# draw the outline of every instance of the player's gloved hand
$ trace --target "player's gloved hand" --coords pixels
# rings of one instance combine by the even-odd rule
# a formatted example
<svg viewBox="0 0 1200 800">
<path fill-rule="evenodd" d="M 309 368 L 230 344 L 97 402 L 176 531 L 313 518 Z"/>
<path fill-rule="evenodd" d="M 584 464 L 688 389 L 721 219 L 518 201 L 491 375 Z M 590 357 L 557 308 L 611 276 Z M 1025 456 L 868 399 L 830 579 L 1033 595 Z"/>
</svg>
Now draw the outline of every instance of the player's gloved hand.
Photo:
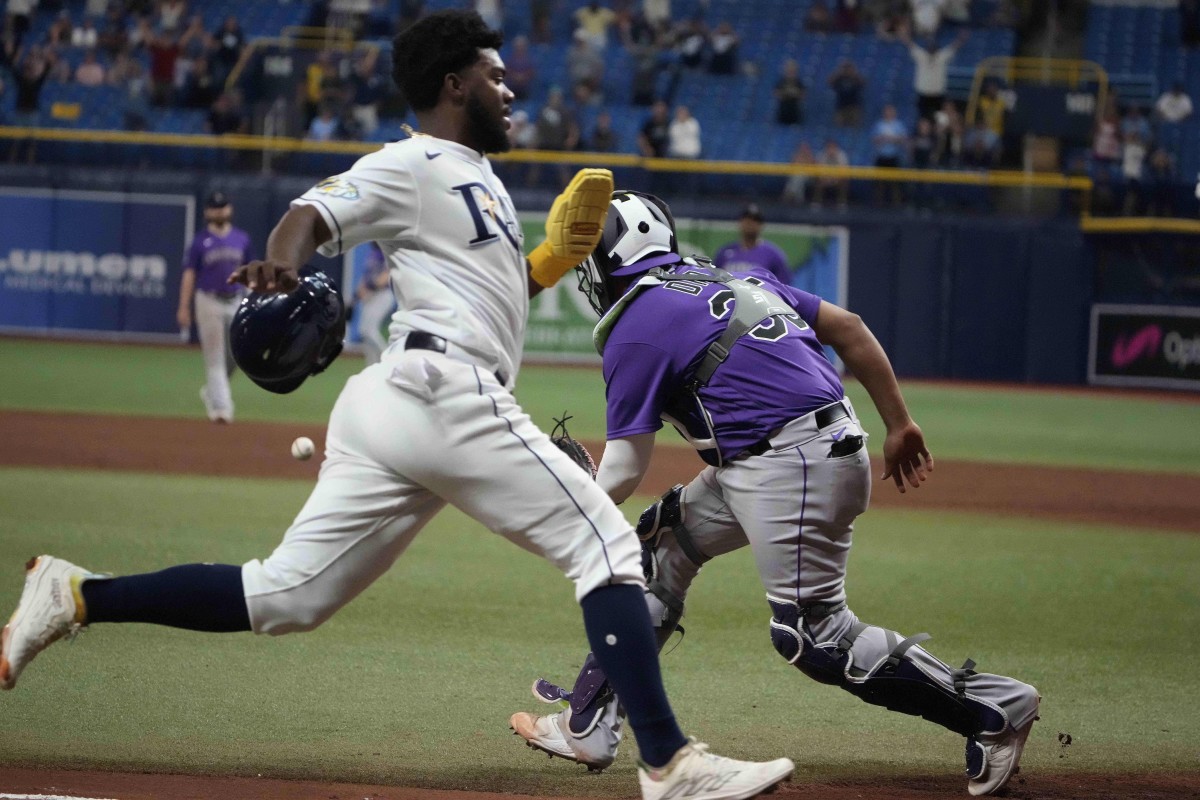
<svg viewBox="0 0 1200 800">
<path fill-rule="evenodd" d="M 270 260 L 254 260 L 240 267 L 228 278 L 227 283 L 246 285 L 252 292 L 265 293 L 287 293 L 295 289 L 299 284 L 298 270 L 292 265 Z"/>
<path fill-rule="evenodd" d="M 578 172 L 564 191 L 555 199 L 545 224 L 547 239 L 529 254 L 532 278 L 542 287 L 552 287 L 568 271 L 584 261 L 598 244 L 606 219 L 614 185 L 611 170 L 586 167 Z"/>
</svg>

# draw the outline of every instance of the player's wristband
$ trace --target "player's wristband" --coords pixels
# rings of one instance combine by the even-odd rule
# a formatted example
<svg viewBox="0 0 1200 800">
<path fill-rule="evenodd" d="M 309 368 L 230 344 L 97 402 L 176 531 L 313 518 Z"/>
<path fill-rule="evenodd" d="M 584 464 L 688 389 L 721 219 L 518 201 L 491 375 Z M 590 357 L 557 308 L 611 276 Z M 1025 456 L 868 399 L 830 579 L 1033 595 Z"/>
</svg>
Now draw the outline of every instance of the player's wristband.
<svg viewBox="0 0 1200 800">
<path fill-rule="evenodd" d="M 564 274 L 574 268 L 577 264 L 571 258 L 555 255 L 548 239 L 529 253 L 528 257 L 531 267 L 531 276 L 533 280 L 543 287 L 548 288 L 552 287 L 561 279 Z"/>
</svg>

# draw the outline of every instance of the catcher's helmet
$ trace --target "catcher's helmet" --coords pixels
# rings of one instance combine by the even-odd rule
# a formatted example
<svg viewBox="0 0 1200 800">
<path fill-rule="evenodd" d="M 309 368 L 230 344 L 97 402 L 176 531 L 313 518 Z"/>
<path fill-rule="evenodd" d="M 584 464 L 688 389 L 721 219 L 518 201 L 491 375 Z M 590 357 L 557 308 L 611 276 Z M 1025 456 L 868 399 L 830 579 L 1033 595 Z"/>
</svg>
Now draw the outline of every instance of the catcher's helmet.
<svg viewBox="0 0 1200 800">
<path fill-rule="evenodd" d="M 614 278 L 628 278 L 649 270 L 658 264 L 647 261 L 651 256 L 676 253 L 677 249 L 675 224 L 669 208 L 665 202 L 655 196 L 634 191 L 614 191 L 599 243 L 587 260 L 576 268 L 579 279 L 579 287 L 598 314 L 602 315 L 620 298 Z"/>
<path fill-rule="evenodd" d="M 327 275 L 316 269 L 302 271 L 298 288 L 286 294 L 251 294 L 242 301 L 233 319 L 230 335 L 231 350 L 237 364 L 254 383 L 272 392 L 283 394 L 295 391 L 309 375 L 323 372 L 340 352 L 345 332 L 345 307 L 337 287 Z"/>
</svg>

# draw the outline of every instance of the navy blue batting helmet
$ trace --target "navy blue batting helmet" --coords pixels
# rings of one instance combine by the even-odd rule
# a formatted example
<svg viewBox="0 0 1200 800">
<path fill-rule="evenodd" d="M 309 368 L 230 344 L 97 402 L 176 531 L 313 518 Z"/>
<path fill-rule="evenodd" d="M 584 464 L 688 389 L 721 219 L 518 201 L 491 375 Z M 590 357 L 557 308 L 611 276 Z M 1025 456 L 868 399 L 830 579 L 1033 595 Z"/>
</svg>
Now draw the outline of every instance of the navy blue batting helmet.
<svg viewBox="0 0 1200 800">
<path fill-rule="evenodd" d="M 327 275 L 316 269 L 302 271 L 298 288 L 286 294 L 251 294 L 242 301 L 234 317 L 230 334 L 231 350 L 237 365 L 257 385 L 272 392 L 283 394 L 295 391 L 308 376 L 324 371 L 341 351 L 345 330 L 345 307 L 338 288 Z"/>
</svg>

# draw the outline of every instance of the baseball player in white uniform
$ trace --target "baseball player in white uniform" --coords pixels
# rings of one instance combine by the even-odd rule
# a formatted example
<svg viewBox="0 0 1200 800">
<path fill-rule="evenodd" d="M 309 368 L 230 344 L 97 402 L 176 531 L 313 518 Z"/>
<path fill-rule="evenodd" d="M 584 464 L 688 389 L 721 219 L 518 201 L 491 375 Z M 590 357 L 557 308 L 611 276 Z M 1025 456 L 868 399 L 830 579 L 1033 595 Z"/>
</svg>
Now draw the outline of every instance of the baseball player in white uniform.
<svg viewBox="0 0 1200 800">
<path fill-rule="evenodd" d="M 234 276 L 255 291 L 286 291 L 296 286 L 298 269 L 316 252 L 331 256 L 366 241 L 377 241 L 389 263 L 398 306 L 384 359 L 349 380 L 331 413 L 326 456 L 313 492 L 272 555 L 240 565 L 191 564 L 144 575 L 105 578 L 48 555 L 31 560 L 21 601 L 0 641 L 0 688 L 11 689 L 34 655 L 78 626 L 102 622 L 149 622 L 196 630 L 280 634 L 311 630 L 329 618 L 390 567 L 425 524 L 448 502 L 520 546 L 546 557 L 574 582 L 590 644 L 623 700 L 640 750 L 639 779 L 645 800 L 743 800 L 775 787 L 794 770 L 790 759 L 747 763 L 717 756 L 682 734 L 663 690 L 635 532 L 605 493 L 531 422 L 511 393 L 520 362 L 529 298 L 587 257 L 602 231 L 613 179 L 606 170 L 582 170 L 554 203 L 547 222 L 547 240 L 525 257 L 515 209 L 484 154 L 506 150 L 511 99 L 497 51 L 503 39 L 473 12 L 449 11 L 431 14 L 396 37 L 394 77 L 416 114 L 422 134 L 379 150 L 299 197 L 271 234 L 265 261 L 250 262 Z"/>
<path fill-rule="evenodd" d="M 847 605 L 845 581 L 854 521 L 868 506 L 871 480 L 864 431 L 821 344 L 831 345 L 866 388 L 886 426 L 883 477 L 917 488 L 934 465 L 922 432 L 910 416 L 885 352 L 860 318 L 815 296 L 783 284 L 766 267 L 728 272 L 678 253 L 671 211 L 658 197 L 621 191 L 614 198 L 599 246 L 581 270 L 581 284 L 601 318 L 594 337 L 604 360 L 609 440 L 596 478 L 617 503 L 629 498 L 646 473 L 656 433 L 665 420 L 672 423 L 708 465 L 689 485 L 672 488 L 643 515 L 636 531 L 646 544 L 647 597 L 661 646 L 678 626 L 689 587 L 709 559 L 750 545 L 773 615 L 769 629 L 772 643 L 786 661 L 817 681 L 838 686 L 869 703 L 923 717 L 966 737 L 968 790 L 976 795 L 1000 792 L 1015 771 L 1041 699 L 1032 686 L 1004 676 L 974 671 L 972 662 L 954 670 L 919 645 L 928 635 L 907 636 L 859 621 Z M 605 684 L 603 665 L 589 656 L 571 692 L 541 680 L 533 686 L 539 700 L 569 703 L 565 710 L 548 716 L 516 713 L 509 723 L 532 747 L 600 769 L 613 762 L 620 737 L 618 700 Z"/>
</svg>

